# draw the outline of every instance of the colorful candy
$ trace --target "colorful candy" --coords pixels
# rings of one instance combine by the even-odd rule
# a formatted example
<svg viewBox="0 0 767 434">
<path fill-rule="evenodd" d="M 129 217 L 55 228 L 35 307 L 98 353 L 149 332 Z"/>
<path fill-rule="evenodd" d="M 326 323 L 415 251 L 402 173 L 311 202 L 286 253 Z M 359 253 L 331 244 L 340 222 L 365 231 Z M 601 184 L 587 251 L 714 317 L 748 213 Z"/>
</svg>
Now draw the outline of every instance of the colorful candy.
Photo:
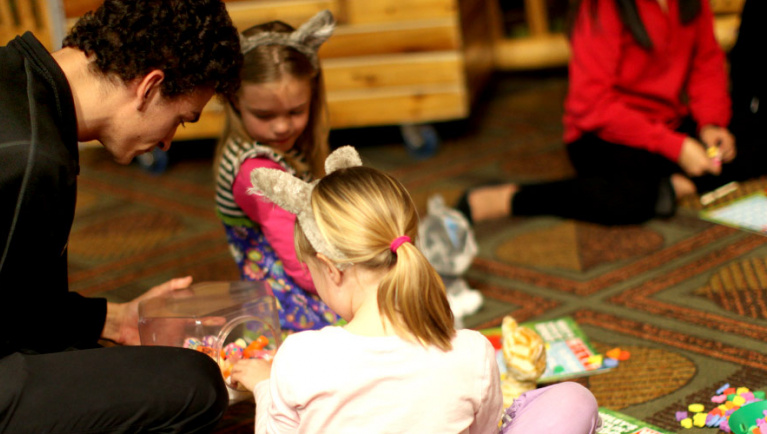
<svg viewBox="0 0 767 434">
<path fill-rule="evenodd" d="M 243 338 L 239 338 L 223 347 L 219 352 L 218 357 L 216 357 L 217 337 L 209 335 L 199 339 L 191 337 L 184 340 L 183 347 L 195 350 L 206 354 L 218 362 L 223 376 L 227 380 L 230 378 L 234 364 L 241 359 L 261 359 L 271 362 L 275 351 L 274 346 L 270 344 L 270 339 L 263 335 L 261 335 L 249 342 Z"/>
<path fill-rule="evenodd" d="M 728 433 L 732 432 L 729 423 L 730 415 L 743 406 L 751 403 L 765 400 L 765 391 L 752 391 L 745 387 L 732 388 L 728 383 L 717 389 L 715 396 L 711 397 L 711 402 L 718 405 L 711 410 L 705 413 L 705 405 L 697 403 L 690 404 L 687 409 L 693 416 L 688 416 L 687 412 L 676 411 L 675 418 L 683 428 L 702 427 L 717 427 L 722 431 Z M 754 428 L 748 434 L 767 434 L 767 422 L 764 418 L 756 420 Z"/>
<path fill-rule="evenodd" d="M 185 348 L 193 349 L 197 349 L 202 343 L 199 339 L 193 338 L 189 338 L 184 341 L 183 346 Z"/>
</svg>

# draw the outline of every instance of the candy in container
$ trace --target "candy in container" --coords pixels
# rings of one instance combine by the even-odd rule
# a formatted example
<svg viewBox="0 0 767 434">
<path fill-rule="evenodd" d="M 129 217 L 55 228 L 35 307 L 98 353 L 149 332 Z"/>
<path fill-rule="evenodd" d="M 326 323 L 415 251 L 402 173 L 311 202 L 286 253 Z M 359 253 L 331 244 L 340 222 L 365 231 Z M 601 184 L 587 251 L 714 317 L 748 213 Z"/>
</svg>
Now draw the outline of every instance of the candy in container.
<svg viewBox="0 0 767 434">
<path fill-rule="evenodd" d="M 218 363 L 229 390 L 230 401 L 235 402 L 251 396 L 247 391 L 236 386 L 230 379 L 232 365 L 242 358 L 260 358 L 271 360 L 281 342 L 281 334 L 276 300 L 266 282 L 255 282 L 238 281 L 234 282 L 211 282 L 201 283 L 154 298 L 142 301 L 139 305 L 139 332 L 142 345 L 158 345 L 182 347 L 205 353 Z"/>
</svg>

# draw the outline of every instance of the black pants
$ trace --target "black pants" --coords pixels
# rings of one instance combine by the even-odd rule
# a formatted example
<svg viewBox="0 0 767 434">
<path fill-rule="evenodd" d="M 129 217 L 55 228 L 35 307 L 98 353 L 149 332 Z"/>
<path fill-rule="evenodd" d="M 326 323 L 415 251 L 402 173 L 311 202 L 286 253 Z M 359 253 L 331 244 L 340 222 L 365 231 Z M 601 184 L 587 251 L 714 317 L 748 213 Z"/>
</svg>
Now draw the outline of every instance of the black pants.
<svg viewBox="0 0 767 434">
<path fill-rule="evenodd" d="M 228 394 L 218 367 L 208 356 L 188 349 L 164 347 L 112 347 L 34 355 L 15 353 L 0 359 L 0 432 L 5 433 L 202 433 L 212 431 L 228 406 Z"/>
<path fill-rule="evenodd" d="M 606 142 L 593 135 L 585 135 L 567 146 L 568 154 L 577 174 L 575 178 L 552 182 L 522 186 L 512 200 L 513 214 L 522 216 L 541 215 L 551 215 L 608 225 L 641 223 L 654 217 L 665 217 L 674 214 L 676 201 L 670 182 L 671 174 L 683 172 L 678 165 L 659 155 L 637 148 Z M 706 175 L 692 179 L 699 193 L 707 192 L 732 181 L 742 181 L 767 173 L 767 145 L 764 133 L 754 134 L 739 125 L 735 128 L 737 156 L 731 163 L 723 164 L 720 176 Z M 685 132 L 696 131 L 693 123 L 687 121 L 679 131 Z"/>
<path fill-rule="evenodd" d="M 656 216 L 663 216 L 673 211 L 674 198 L 672 197 L 670 210 L 667 196 L 668 180 L 671 174 L 680 170 L 676 165 L 661 157 L 642 150 L 605 142 L 593 136 L 588 136 L 568 145 L 569 155 L 578 175 L 573 179 L 523 187 L 514 197 L 512 207 L 514 215 L 537 215 L 546 214 L 606 224 L 624 224 L 639 223 Z M 737 156 L 732 162 L 723 165 L 721 176 L 707 175 L 693 180 L 699 193 L 712 190 L 728 182 L 746 180 L 767 174 L 767 109 L 759 106 L 767 104 L 766 81 L 760 61 L 765 31 L 763 26 L 767 15 L 767 6 L 763 0 L 747 0 L 744 5 L 738 39 L 730 55 L 733 118 L 729 127 L 736 139 Z M 695 132 L 693 122 L 687 122 L 681 129 L 689 135 Z"/>
</svg>

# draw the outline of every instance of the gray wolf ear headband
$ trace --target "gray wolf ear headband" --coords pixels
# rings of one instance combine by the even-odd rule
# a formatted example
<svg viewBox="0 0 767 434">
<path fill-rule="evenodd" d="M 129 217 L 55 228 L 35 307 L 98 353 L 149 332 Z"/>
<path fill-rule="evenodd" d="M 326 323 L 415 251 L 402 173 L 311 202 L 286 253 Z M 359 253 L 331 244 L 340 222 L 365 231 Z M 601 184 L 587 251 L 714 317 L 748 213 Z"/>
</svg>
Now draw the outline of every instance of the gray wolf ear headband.
<svg viewBox="0 0 767 434">
<path fill-rule="evenodd" d="M 348 258 L 336 248 L 328 243 L 321 233 L 314 218 L 311 206 L 311 194 L 319 180 L 308 183 L 289 173 L 278 169 L 260 168 L 251 171 L 251 178 L 252 188 L 248 189 L 248 193 L 262 196 L 289 212 L 296 215 L 300 225 L 308 240 L 317 252 L 340 262 Z M 325 168 L 327 175 L 339 169 L 361 166 L 362 162 L 357 150 L 351 146 L 343 146 L 332 152 L 325 161 Z"/>
<path fill-rule="evenodd" d="M 269 45 L 278 45 L 290 47 L 304 54 L 310 61 L 315 68 L 319 67 L 317 52 L 320 47 L 333 33 L 335 26 L 335 20 L 332 14 L 329 10 L 324 10 L 319 12 L 293 32 L 289 33 L 283 32 L 263 32 L 248 36 L 240 35 L 241 52 L 244 54 L 258 46 Z"/>
</svg>

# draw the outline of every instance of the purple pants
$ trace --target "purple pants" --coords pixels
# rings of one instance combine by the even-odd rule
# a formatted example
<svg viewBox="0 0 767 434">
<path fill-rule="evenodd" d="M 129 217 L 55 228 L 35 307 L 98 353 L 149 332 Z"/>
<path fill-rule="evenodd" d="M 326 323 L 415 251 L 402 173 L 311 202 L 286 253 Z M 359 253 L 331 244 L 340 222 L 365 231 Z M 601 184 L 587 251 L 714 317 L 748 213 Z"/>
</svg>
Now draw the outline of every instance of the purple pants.
<svg viewBox="0 0 767 434">
<path fill-rule="evenodd" d="M 505 411 L 504 424 L 500 432 L 506 434 L 554 433 L 583 434 L 595 434 L 601 425 L 596 399 L 588 389 L 575 382 L 563 382 L 524 393 Z"/>
</svg>

